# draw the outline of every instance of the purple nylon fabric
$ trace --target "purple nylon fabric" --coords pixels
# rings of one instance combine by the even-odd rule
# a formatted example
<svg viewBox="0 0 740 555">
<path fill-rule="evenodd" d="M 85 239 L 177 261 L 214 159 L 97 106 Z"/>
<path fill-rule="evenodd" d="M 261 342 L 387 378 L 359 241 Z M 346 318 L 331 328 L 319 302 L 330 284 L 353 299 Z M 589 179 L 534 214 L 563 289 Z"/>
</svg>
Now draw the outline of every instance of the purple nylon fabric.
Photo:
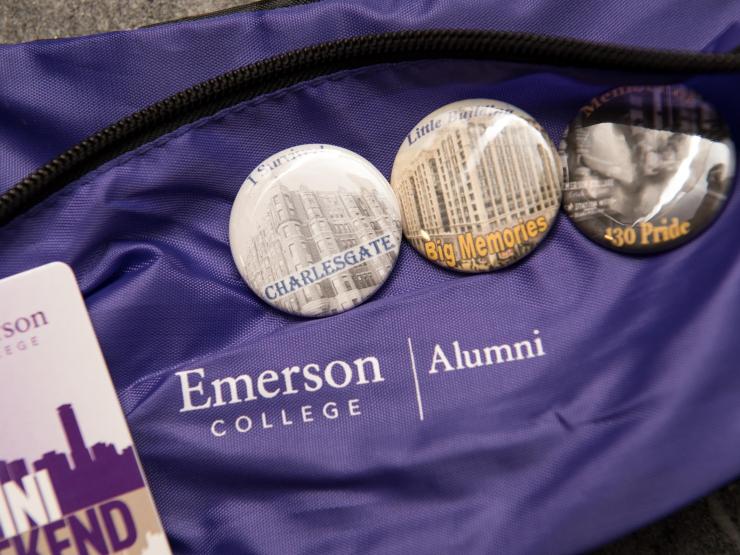
<svg viewBox="0 0 740 555">
<path fill-rule="evenodd" d="M 529 0 L 525 2 L 457 0 L 400 2 L 396 0 L 330 1 L 260 12 L 227 15 L 198 21 L 169 24 L 136 31 L 18 45 L 0 45 L 0 100 L 0 192 L 4 190 L 53 157 L 93 133 L 127 115 L 180 90 L 240 66 L 286 51 L 320 42 L 362 34 L 407 29 L 444 28 L 499 29 L 568 36 L 640 46 L 702 50 L 737 24 L 740 5 L 722 0 L 711 0 L 700 2 L 665 0 L 647 3 L 639 0 L 604 2 L 596 8 L 587 0 L 560 2 L 553 0 Z"/>
<path fill-rule="evenodd" d="M 363 68 L 304 83 L 233 107 L 171 133 L 94 171 L 0 230 L 0 277 L 57 259 L 69 263 L 76 272 L 172 546 L 177 553 L 571 553 L 590 548 L 664 514 L 740 474 L 740 386 L 738 330 L 740 323 L 740 198 L 736 193 L 717 222 L 699 238 L 674 252 L 647 258 L 626 257 L 600 248 L 579 234 L 563 215 L 545 242 L 519 265 L 488 275 L 459 275 L 431 265 L 404 244 L 395 272 L 371 301 L 343 314 L 315 321 L 291 317 L 267 307 L 248 290 L 237 273 L 228 247 L 228 219 L 232 201 L 247 174 L 267 156 L 295 144 L 325 142 L 358 151 L 388 177 L 398 145 L 417 120 L 442 105 L 463 98 L 494 98 L 517 105 L 537 118 L 556 142 L 577 109 L 600 91 L 645 77 L 478 61 L 428 61 Z M 729 49 L 739 44 L 740 5 L 725 3 L 619 2 L 595 12 L 583 2 L 562 3 L 540 0 L 523 3 L 404 2 L 322 3 L 264 13 L 241 14 L 132 32 L 0 48 L 0 181 L 4 188 L 60 150 L 107 123 L 181 88 L 252 60 L 324 39 L 403 28 L 458 27 L 525 30 L 650 46 Z M 183 413 L 178 371 L 204 368 L 208 379 L 365 357 L 377 356 L 384 380 Z M 548 354 L 541 358 L 440 374 L 429 373 L 434 344 L 470 348 L 529 339 L 537 329 Z M 733 94 L 740 83 L 737 75 L 689 78 L 688 83 L 716 105 L 737 137 L 740 112 Z M 242 414 L 255 419 L 255 430 L 215 438 L 208 429 L 217 418 L 231 425 Z M 424 417 L 421 421 L 407 339 L 412 339 Z M 344 414 L 334 421 L 319 416 L 326 402 L 336 402 Z M 302 405 L 313 405 L 314 422 L 298 422 Z M 348 400 L 358 399 L 363 415 L 346 416 Z M 263 430 L 258 421 L 264 411 L 275 427 Z M 282 409 L 295 423 L 279 425 Z"/>
</svg>

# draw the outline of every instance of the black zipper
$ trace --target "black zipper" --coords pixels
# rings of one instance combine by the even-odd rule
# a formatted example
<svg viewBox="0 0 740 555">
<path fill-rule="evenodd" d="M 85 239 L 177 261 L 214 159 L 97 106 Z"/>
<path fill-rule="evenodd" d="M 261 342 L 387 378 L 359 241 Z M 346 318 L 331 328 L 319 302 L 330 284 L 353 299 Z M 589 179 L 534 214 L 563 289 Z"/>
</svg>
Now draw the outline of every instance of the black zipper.
<svg viewBox="0 0 740 555">
<path fill-rule="evenodd" d="M 512 62 L 661 74 L 702 74 L 740 71 L 740 53 L 702 53 L 635 48 L 564 38 L 512 32 L 456 30 L 418 30 L 362 36 L 319 44 L 283 54 L 236 69 L 182 91 L 131 115 L 90 136 L 27 176 L 0 197 L 0 226 L 4 225 L 68 184 L 103 164 L 186 124 L 211 115 L 226 107 L 310 79 L 342 70 L 377 64 L 439 58 L 462 59 L 491 59 Z"/>
</svg>

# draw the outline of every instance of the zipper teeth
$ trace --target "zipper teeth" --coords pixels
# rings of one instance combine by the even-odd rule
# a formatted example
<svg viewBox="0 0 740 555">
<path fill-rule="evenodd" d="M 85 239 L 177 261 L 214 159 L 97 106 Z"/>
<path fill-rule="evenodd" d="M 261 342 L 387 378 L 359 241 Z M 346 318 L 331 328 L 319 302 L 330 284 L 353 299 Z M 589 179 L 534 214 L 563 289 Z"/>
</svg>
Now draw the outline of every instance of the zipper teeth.
<svg viewBox="0 0 740 555">
<path fill-rule="evenodd" d="M 361 36 L 319 44 L 283 54 L 242 67 L 188 88 L 127 117 L 90 136 L 27 176 L 0 197 L 0 227 L 77 178 L 108 161 L 186 123 L 214 113 L 227 106 L 312 78 L 341 70 L 374 64 L 436 58 L 497 59 L 501 61 L 666 74 L 716 73 L 740 71 L 740 53 L 701 53 L 633 48 L 572 39 L 512 32 L 453 30 L 420 30 Z"/>
</svg>

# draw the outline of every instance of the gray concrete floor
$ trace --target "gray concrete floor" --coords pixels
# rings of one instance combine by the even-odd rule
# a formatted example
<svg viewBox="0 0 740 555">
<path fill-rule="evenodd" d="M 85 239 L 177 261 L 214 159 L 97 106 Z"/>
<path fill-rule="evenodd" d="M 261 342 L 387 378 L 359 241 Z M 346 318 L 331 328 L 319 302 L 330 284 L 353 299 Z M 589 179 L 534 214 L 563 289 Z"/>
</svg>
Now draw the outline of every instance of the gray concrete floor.
<svg viewBox="0 0 740 555">
<path fill-rule="evenodd" d="M 80 35 L 106 31 L 132 28 L 164 21 L 206 13 L 223 9 L 245 1 L 233 0 L 76 0 L 0 0 L 0 43 L 11 43 L 44 38 L 54 38 Z"/>
<path fill-rule="evenodd" d="M 134 28 L 159 22 L 202 14 L 231 7 L 241 0 L 62 0 L 0 0 L 0 43 L 11 43 L 44 38 L 66 37 L 113 30 Z M 729 486 L 655 524 L 638 531 L 599 550 L 597 555 L 692 555 L 696 554 L 729 555 L 740 555 L 740 483 Z"/>
</svg>

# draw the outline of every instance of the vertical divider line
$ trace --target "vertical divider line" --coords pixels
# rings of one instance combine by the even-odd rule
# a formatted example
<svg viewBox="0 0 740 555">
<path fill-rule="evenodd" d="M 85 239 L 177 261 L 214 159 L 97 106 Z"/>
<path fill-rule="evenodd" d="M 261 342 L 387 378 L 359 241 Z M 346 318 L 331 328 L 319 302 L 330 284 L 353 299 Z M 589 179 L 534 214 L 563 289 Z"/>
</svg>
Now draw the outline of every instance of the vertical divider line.
<svg viewBox="0 0 740 555">
<path fill-rule="evenodd" d="M 421 397 L 420 388 L 417 371 L 413 349 L 411 339 L 409 336 L 407 339 L 409 352 L 413 374 L 416 395 L 419 417 L 420 421 L 424 421 L 424 412 L 423 405 Z"/>
</svg>

